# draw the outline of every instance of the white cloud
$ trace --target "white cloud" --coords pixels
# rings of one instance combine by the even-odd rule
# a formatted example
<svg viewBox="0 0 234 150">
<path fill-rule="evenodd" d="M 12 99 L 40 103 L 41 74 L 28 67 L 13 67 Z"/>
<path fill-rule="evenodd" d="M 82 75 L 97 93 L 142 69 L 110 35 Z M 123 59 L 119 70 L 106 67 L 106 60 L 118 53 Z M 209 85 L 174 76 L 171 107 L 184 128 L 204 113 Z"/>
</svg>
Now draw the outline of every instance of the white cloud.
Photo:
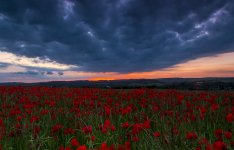
<svg viewBox="0 0 234 150">
<path fill-rule="evenodd" d="M 181 34 L 175 31 L 168 30 L 167 32 L 175 35 L 175 36 L 180 42 L 184 42 L 184 41 L 181 36 Z"/>
<path fill-rule="evenodd" d="M 71 65 L 63 64 L 58 63 L 49 59 L 44 59 L 44 60 L 39 58 L 39 57 L 34 58 L 30 58 L 23 56 L 18 56 L 12 53 L 3 51 L 0 51 L 0 63 L 5 63 L 15 65 L 29 67 L 44 68 L 60 70 L 66 70 L 70 69 L 76 66 Z"/>
<path fill-rule="evenodd" d="M 66 0 L 64 0 L 63 4 L 64 10 L 64 17 L 63 15 L 64 20 L 68 19 L 68 17 L 69 17 L 74 13 L 74 9 L 73 11 L 75 4 L 73 2 Z"/>
<path fill-rule="evenodd" d="M 120 8 L 125 6 L 132 0 L 119 0 L 116 6 L 118 7 L 116 8 Z"/>
<path fill-rule="evenodd" d="M 22 72 L 26 72 L 27 71 L 26 68 L 19 66 L 13 65 L 9 65 L 9 66 L 1 68 L 0 71 L 0 73 L 11 73 Z"/>
<path fill-rule="evenodd" d="M 0 22 L 2 20 L 6 20 L 7 18 L 4 14 L 0 13 Z"/>
<path fill-rule="evenodd" d="M 230 16 L 229 12 L 225 9 L 227 7 L 225 6 L 212 13 L 206 20 L 195 24 L 193 28 L 188 32 L 180 34 L 177 33 L 179 32 L 173 31 L 170 33 L 174 33 L 176 37 L 181 43 L 181 45 L 188 44 L 196 41 L 208 36 L 212 34 L 212 28 L 217 26 L 226 24 L 230 19 L 229 16 Z M 190 14 L 186 19 L 185 21 L 187 21 L 196 16 L 196 14 Z"/>
<path fill-rule="evenodd" d="M 195 25 L 194 28 L 197 29 L 208 29 L 209 27 L 218 23 L 226 23 L 228 20 L 229 13 L 226 9 L 225 11 L 225 7 L 222 8 L 216 11 L 212 14 L 211 15 L 208 19 L 202 22 Z"/>
<path fill-rule="evenodd" d="M 87 33 L 90 37 L 94 38 L 94 34 L 90 31 L 87 32 Z"/>
</svg>

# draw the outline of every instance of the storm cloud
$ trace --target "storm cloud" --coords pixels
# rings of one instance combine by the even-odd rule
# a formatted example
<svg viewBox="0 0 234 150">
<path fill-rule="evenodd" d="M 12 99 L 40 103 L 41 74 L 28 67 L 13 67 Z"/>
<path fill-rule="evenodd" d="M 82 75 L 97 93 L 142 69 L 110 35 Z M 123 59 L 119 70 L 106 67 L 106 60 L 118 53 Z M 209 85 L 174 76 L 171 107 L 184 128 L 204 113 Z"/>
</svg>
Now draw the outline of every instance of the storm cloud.
<svg viewBox="0 0 234 150">
<path fill-rule="evenodd" d="M 181 0 L 110 0 L 19 0 L 2 0 L 0 3 L 0 50 L 31 58 L 49 59 L 58 63 L 78 66 L 73 68 L 77 71 L 102 72 L 117 72 L 122 73 L 150 71 L 160 69 L 167 68 L 177 64 L 201 57 L 208 56 L 234 51 L 234 2 L 231 0 L 199 0 L 195 1 Z M 52 73 L 48 71 L 47 74 Z"/>
</svg>

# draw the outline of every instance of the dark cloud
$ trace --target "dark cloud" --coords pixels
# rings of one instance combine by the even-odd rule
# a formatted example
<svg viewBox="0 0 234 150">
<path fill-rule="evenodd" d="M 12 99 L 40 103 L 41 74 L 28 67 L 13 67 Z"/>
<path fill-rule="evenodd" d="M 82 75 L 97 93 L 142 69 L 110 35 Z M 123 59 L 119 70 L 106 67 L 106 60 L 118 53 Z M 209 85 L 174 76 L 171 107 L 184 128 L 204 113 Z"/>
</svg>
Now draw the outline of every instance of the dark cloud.
<svg viewBox="0 0 234 150">
<path fill-rule="evenodd" d="M 1 68 L 5 68 L 9 65 L 5 63 L 4 63 L 0 63 L 0 70 Z"/>
<path fill-rule="evenodd" d="M 62 72 L 57 72 L 59 76 L 61 76 L 65 73 Z"/>
<path fill-rule="evenodd" d="M 31 69 L 29 68 L 27 68 L 27 71 L 23 72 L 16 72 L 12 74 L 21 75 L 34 76 L 38 76 L 42 77 L 46 75 L 50 76 L 55 74 L 54 73 L 53 71 L 44 71 L 40 69 L 29 70 Z M 61 76 L 62 74 L 63 76 L 63 72 L 57 72 L 57 75 Z"/>
<path fill-rule="evenodd" d="M 43 74 L 43 72 L 33 71 L 28 71 L 24 72 L 16 72 L 12 74 L 20 75 L 33 76 L 38 76 Z"/>
<path fill-rule="evenodd" d="M 15 0 L 6 0 L 0 2 L 0 47 L 5 47 L 11 52 L 29 57 L 38 57 L 51 59 L 60 63 L 70 64 L 79 66 L 78 70 L 84 71 L 107 72 L 130 72 L 149 71 L 168 67 L 189 60 L 204 56 L 213 55 L 234 50 L 234 17 L 234 4 L 232 0 L 202 0 L 198 1 L 178 0 L 149 0 L 145 1 L 141 0 L 100 0 L 96 1 L 92 0 L 23 0 L 19 1 Z"/>
<path fill-rule="evenodd" d="M 51 71 L 47 71 L 46 74 L 48 75 L 52 75 L 55 74 Z"/>
<path fill-rule="evenodd" d="M 17 75 L 21 75 L 36 76 L 42 76 L 40 77 L 47 76 L 51 76 L 53 75 L 58 76 L 62 76 L 64 73 L 60 71 L 55 70 L 51 71 L 51 69 L 36 68 L 34 67 L 25 67 L 26 71 L 15 72 L 13 73 Z M 0 67 L 1 69 L 1 65 L 0 63 Z"/>
</svg>

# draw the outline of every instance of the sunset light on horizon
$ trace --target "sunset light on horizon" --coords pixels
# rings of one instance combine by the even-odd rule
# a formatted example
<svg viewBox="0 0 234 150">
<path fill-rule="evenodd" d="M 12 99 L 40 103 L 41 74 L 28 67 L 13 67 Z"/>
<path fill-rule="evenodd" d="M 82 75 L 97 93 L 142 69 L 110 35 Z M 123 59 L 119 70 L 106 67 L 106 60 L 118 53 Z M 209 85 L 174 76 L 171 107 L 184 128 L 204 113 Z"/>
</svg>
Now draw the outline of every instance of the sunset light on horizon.
<svg viewBox="0 0 234 150">
<path fill-rule="evenodd" d="M 174 78 L 178 77 L 183 78 L 192 78 L 213 77 L 233 77 L 234 75 L 234 52 L 230 52 L 232 53 L 227 53 L 211 57 L 205 57 L 193 60 L 173 66 L 170 68 L 168 68 L 156 71 L 148 72 L 140 72 L 125 74 L 107 75 L 103 75 L 103 77 L 91 78 L 88 79 L 91 80 L 106 80 L 127 79 L 145 79 L 166 78 Z"/>
<path fill-rule="evenodd" d="M 70 71 L 62 68 L 59 68 L 60 64 L 59 63 L 57 67 L 54 63 L 43 62 L 43 66 L 47 65 L 51 67 L 50 64 L 54 67 L 59 69 L 55 72 L 44 72 L 46 77 L 38 79 L 36 75 L 29 77 L 23 77 L 24 82 L 32 82 L 55 81 L 61 81 L 84 80 L 96 81 L 101 80 L 109 80 L 132 79 L 146 79 L 169 78 L 192 78 L 215 77 L 234 77 L 234 52 L 230 52 L 209 57 L 204 57 L 192 60 L 172 66 L 167 68 L 154 71 L 144 72 L 123 73 L 113 72 L 94 72 L 74 71 Z M 22 67 L 25 65 L 11 65 L 4 69 L 0 70 L 0 73 L 13 73 L 18 75 L 11 77 L 5 77 L 5 81 L 17 82 L 21 82 L 23 79 L 16 77 L 21 75 L 16 72 L 25 72 L 26 68 Z M 61 76 L 58 71 L 63 71 Z M 20 60 L 23 62 L 25 60 Z M 34 65 L 33 62 L 31 65 Z M 27 66 L 30 66 L 28 63 Z M 41 66 L 36 66 L 39 67 Z"/>
</svg>

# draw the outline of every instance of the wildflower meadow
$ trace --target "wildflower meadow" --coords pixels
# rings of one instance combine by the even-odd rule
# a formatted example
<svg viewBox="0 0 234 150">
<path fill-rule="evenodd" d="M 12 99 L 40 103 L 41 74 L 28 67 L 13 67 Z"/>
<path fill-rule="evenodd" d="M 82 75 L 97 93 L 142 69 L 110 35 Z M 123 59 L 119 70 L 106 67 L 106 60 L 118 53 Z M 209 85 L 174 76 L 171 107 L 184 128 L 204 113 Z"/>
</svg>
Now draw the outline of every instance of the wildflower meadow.
<svg viewBox="0 0 234 150">
<path fill-rule="evenodd" d="M 12 87 L 2 86 L 0 89 L 0 149 L 5 150 L 109 150 L 211 150 L 230 150 L 234 149 L 234 91 L 191 91 L 148 89 L 107 89 L 85 88 L 60 88 L 38 87 Z"/>
</svg>

